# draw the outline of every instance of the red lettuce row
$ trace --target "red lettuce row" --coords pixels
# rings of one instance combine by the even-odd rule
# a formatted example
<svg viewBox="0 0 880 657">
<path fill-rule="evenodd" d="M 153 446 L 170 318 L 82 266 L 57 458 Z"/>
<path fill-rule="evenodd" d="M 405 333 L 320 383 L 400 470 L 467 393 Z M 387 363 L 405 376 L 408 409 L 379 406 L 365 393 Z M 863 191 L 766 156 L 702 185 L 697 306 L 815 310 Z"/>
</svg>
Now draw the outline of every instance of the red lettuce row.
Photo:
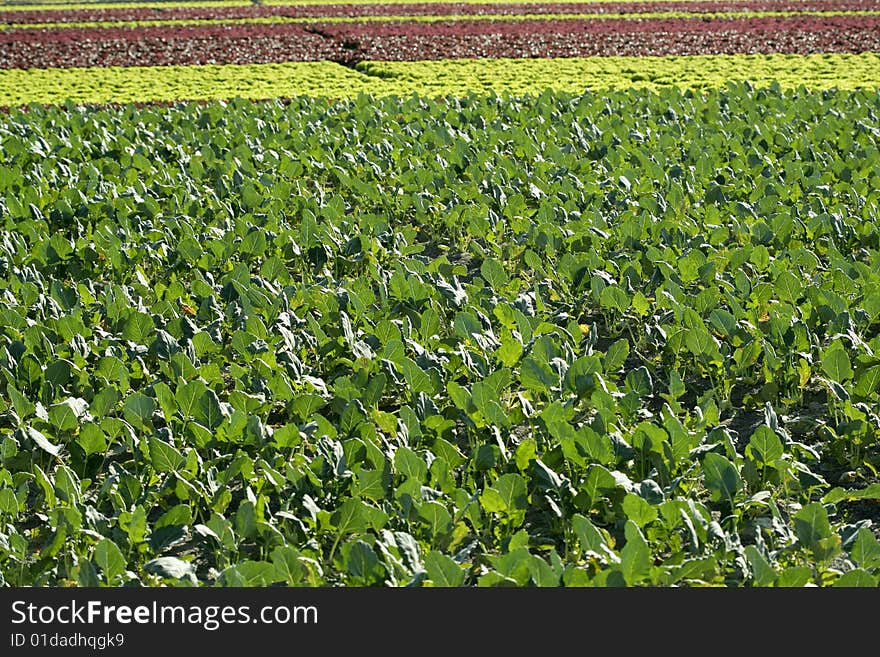
<svg viewBox="0 0 880 657">
<path fill-rule="evenodd" d="M 673 31 L 593 34 L 586 38 L 573 38 L 569 35 L 548 33 L 516 34 L 389 36 L 375 36 L 364 39 L 358 50 L 361 59 L 403 61 L 437 59 L 490 58 L 557 58 L 595 56 L 646 56 L 732 54 L 769 54 L 856 53 L 880 50 L 880 31 L 867 32 L 856 29 L 842 30 L 832 29 L 804 31 L 749 31 L 687 32 Z"/>
<path fill-rule="evenodd" d="M 429 36 L 448 35 L 453 36 L 499 34 L 510 36 L 520 34 L 563 34 L 575 38 L 581 34 L 589 38 L 598 34 L 654 32 L 714 32 L 725 31 L 748 32 L 770 32 L 832 30 L 877 31 L 880 27 L 880 16 L 794 16 L 742 19 L 707 20 L 698 18 L 678 19 L 627 19 L 603 21 L 582 20 L 506 20 L 421 22 L 405 21 L 358 23 L 314 23 L 310 28 L 336 38 L 391 36 Z"/>
<path fill-rule="evenodd" d="M 122 67 L 139 66 L 265 63 L 292 61 L 315 61 L 326 60 L 344 62 L 351 58 L 350 51 L 342 43 L 313 34 L 304 33 L 272 36 L 256 40 L 236 37 L 217 37 L 210 39 L 172 39 L 150 38 L 133 41 L 118 40 L 82 42 L 68 41 L 23 41 L 4 45 L 0 52 L 0 68 L 58 68 L 118 66 Z"/>
<path fill-rule="evenodd" d="M 494 14 L 587 13 L 604 14 L 657 12 L 662 11 L 689 12 L 792 11 L 843 11 L 880 10 L 880 0 L 698 0 L 681 2 L 640 2 L 485 4 L 444 3 L 350 5 L 352 4 L 284 6 L 203 7 L 169 6 L 164 8 L 68 9 L 29 11 L 0 11 L 0 22 L 19 23 L 170 20 L 229 19 L 272 17 L 319 17 L 402 15 L 441 15 L 445 14 L 478 15 Z"/>
<path fill-rule="evenodd" d="M 655 25 L 652 30 L 587 32 L 531 31 L 468 33 L 451 29 L 405 33 L 383 30 L 358 35 L 313 28 L 264 35 L 258 38 L 233 31 L 208 37 L 153 36 L 136 39 L 35 39 L 9 42 L 0 47 L 0 68 L 23 68 L 189 64 L 236 64 L 328 60 L 348 64 L 363 60 L 411 60 L 492 57 L 567 57 L 601 55 L 669 55 L 714 54 L 852 52 L 880 51 L 880 24 L 867 28 L 855 25 L 827 27 L 818 22 L 809 29 L 797 28 L 780 30 L 770 27 L 749 29 L 689 30 L 674 21 L 666 21 L 665 26 Z"/>
<path fill-rule="evenodd" d="M 64 28 L 60 29 L 23 29 L 0 32 L 0 45 L 22 42 L 71 42 L 88 48 L 90 44 L 117 40 L 131 42 L 150 39 L 169 40 L 206 40 L 219 38 L 257 39 L 293 35 L 320 34 L 331 39 L 338 39 L 386 36 L 454 36 L 500 34 L 511 36 L 521 34 L 558 34 L 591 37 L 598 34 L 657 32 L 768 32 L 838 30 L 872 32 L 880 29 L 880 16 L 793 16 L 743 19 L 721 19 L 708 21 L 700 18 L 676 19 L 627 19 L 599 21 L 577 19 L 529 20 L 480 20 L 425 22 L 414 21 L 290 24 L 222 24 L 175 26 Z"/>
<path fill-rule="evenodd" d="M 251 39 L 269 38 L 275 36 L 315 35 L 315 31 L 309 25 L 297 24 L 246 24 L 242 25 L 228 24 L 210 24 L 208 25 L 185 25 L 133 27 L 102 27 L 47 29 L 36 28 L 12 30 L 0 33 L 0 45 L 22 42 L 65 42 L 76 43 L 88 48 L 91 43 L 116 41 L 133 42 L 152 39 L 165 40 L 197 40 L 201 41 L 220 38 Z M 0 58 L 4 53 L 0 49 Z"/>
</svg>

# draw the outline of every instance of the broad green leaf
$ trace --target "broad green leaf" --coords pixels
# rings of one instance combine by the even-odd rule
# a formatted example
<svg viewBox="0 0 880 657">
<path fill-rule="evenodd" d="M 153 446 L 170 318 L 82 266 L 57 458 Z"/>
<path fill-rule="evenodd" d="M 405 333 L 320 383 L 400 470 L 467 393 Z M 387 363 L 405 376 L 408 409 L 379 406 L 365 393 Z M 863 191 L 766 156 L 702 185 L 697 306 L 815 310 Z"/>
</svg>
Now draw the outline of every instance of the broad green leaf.
<svg viewBox="0 0 880 657">
<path fill-rule="evenodd" d="M 402 373 L 407 385 L 407 388 L 413 396 L 421 392 L 429 394 L 435 394 L 434 384 L 431 377 L 410 358 L 402 357 L 397 364 Z"/>
<path fill-rule="evenodd" d="M 704 328 L 695 329 L 693 328 L 687 331 L 685 339 L 685 344 L 690 351 L 696 356 L 702 356 L 714 360 L 720 361 L 721 357 L 718 341 Z"/>
<path fill-rule="evenodd" d="M 584 552 L 592 553 L 602 559 L 611 563 L 619 563 L 620 558 L 608 544 L 605 538 L 599 530 L 589 519 L 580 514 L 575 514 L 572 518 L 572 526 L 579 541 L 581 548 Z"/>
<path fill-rule="evenodd" d="M 653 394 L 653 383 L 647 367 L 641 366 L 627 373 L 625 380 L 625 386 L 627 390 L 635 393 L 640 397 L 647 397 Z"/>
<path fill-rule="evenodd" d="M 56 430 L 63 431 L 72 431 L 78 427 L 80 419 L 87 415 L 89 405 L 84 399 L 71 397 L 50 407 L 49 412 L 49 420 Z"/>
<path fill-rule="evenodd" d="M 254 538 L 257 533 L 257 514 L 254 502 L 250 500 L 245 500 L 239 506 L 235 514 L 234 521 L 234 526 L 237 533 L 246 538 Z"/>
<path fill-rule="evenodd" d="M 869 399 L 876 395 L 880 390 L 880 365 L 869 368 L 855 377 L 855 384 L 852 390 L 853 394 L 858 397 Z"/>
<path fill-rule="evenodd" d="M 430 501 L 422 504 L 419 510 L 419 516 L 428 524 L 430 532 L 432 538 L 447 534 L 452 528 L 452 517 L 447 508 L 438 502 Z"/>
<path fill-rule="evenodd" d="M 360 539 L 346 547 L 346 568 L 349 574 L 357 578 L 359 582 L 365 585 L 376 585 L 382 583 L 387 574 L 385 568 L 370 545 Z"/>
<path fill-rule="evenodd" d="M 464 412 L 468 412 L 471 401 L 471 395 L 466 388 L 453 381 L 447 382 L 447 391 L 450 398 L 457 407 Z"/>
<path fill-rule="evenodd" d="M 602 364 L 597 356 L 588 356 L 579 358 L 572 363 L 565 375 L 565 386 L 567 390 L 582 395 L 591 392 L 596 386 L 596 377 L 593 375 L 602 372 Z"/>
<path fill-rule="evenodd" d="M 176 246 L 176 250 L 185 260 L 191 264 L 195 264 L 202 257 L 203 251 L 198 241 L 190 237 L 184 237 Z"/>
<path fill-rule="evenodd" d="M 424 563 L 429 579 L 438 587 L 459 587 L 463 585 L 465 581 L 465 574 L 461 567 L 452 559 L 448 556 L 436 550 L 433 550 L 424 557 Z"/>
<path fill-rule="evenodd" d="M 332 515 L 332 523 L 336 528 L 338 535 L 361 532 L 369 527 L 369 520 L 365 503 L 356 498 L 352 498 L 345 501 Z"/>
<path fill-rule="evenodd" d="M 501 344 L 494 353 L 495 357 L 506 367 L 513 367 L 517 364 L 523 353 L 523 344 L 512 335 L 506 335 L 501 338 Z"/>
<path fill-rule="evenodd" d="M 488 407 L 491 402 L 498 402 L 498 395 L 492 387 L 481 381 L 479 381 L 473 384 L 471 396 L 476 409 L 485 416 L 484 417 L 488 416 Z"/>
<path fill-rule="evenodd" d="M 737 331 L 737 324 L 736 317 L 731 313 L 723 309 L 718 308 L 711 312 L 709 318 L 710 322 L 715 329 L 717 331 L 728 337 L 734 335 Z"/>
<path fill-rule="evenodd" d="M 26 436 L 41 449 L 46 452 L 55 457 L 59 457 L 61 453 L 61 447 L 52 443 L 40 432 L 32 427 L 26 427 L 23 431 Z"/>
<path fill-rule="evenodd" d="M 489 572 L 479 576 L 481 577 L 477 581 L 477 586 L 481 588 L 515 588 L 522 585 L 514 579 L 491 569 Z"/>
<path fill-rule="evenodd" d="M 178 407 L 174 394 L 169 386 L 163 382 L 158 382 L 152 386 L 156 398 L 160 409 L 165 419 L 168 420 L 174 416 Z"/>
<path fill-rule="evenodd" d="M 799 541 L 812 552 L 816 559 L 823 562 L 828 561 L 840 551 L 841 538 L 833 532 L 824 506 L 820 503 L 814 502 L 803 507 L 794 517 L 794 528 Z"/>
<path fill-rule="evenodd" d="M 477 316 L 469 312 L 457 312 L 453 324 L 455 329 L 456 335 L 465 340 L 472 340 L 475 335 L 481 335 L 483 331 L 482 325 Z"/>
<path fill-rule="evenodd" d="M 792 303 L 796 303 L 799 299 L 803 291 L 803 286 L 800 279 L 789 270 L 785 270 L 776 278 L 775 285 L 776 292 L 781 300 Z"/>
<path fill-rule="evenodd" d="M 124 413 L 126 420 L 136 427 L 141 428 L 149 428 L 153 415 L 156 410 L 156 403 L 154 399 L 139 392 L 135 392 L 127 398 L 124 407 Z"/>
<path fill-rule="evenodd" d="M 753 578 L 756 586 L 763 587 L 771 585 L 776 579 L 776 573 L 772 566 L 755 546 L 750 545 L 745 547 L 745 553 L 752 571 Z"/>
<path fill-rule="evenodd" d="M 115 388 L 109 387 L 105 387 L 93 397 L 90 409 L 91 413 L 98 418 L 104 418 L 114 412 L 121 398 L 120 394 Z"/>
<path fill-rule="evenodd" d="M 520 376 L 522 384 L 528 390 L 539 393 L 547 393 L 558 384 L 559 380 L 558 376 L 547 363 L 537 360 L 532 357 L 525 357 L 521 363 L 520 370 Z"/>
<path fill-rule="evenodd" d="M 858 532 L 852 546 L 851 555 L 852 559 L 861 567 L 865 569 L 872 570 L 880 569 L 880 543 L 872 531 L 865 527 L 861 527 Z"/>
<path fill-rule="evenodd" d="M 54 507 L 56 503 L 56 496 L 54 490 L 54 486 L 50 478 L 38 465 L 34 464 L 33 467 L 33 474 L 36 482 L 43 494 L 45 501 L 45 505 L 50 508 Z"/>
<path fill-rule="evenodd" d="M 192 524 L 193 520 L 192 509 L 186 504 L 179 504 L 174 506 L 160 516 L 153 526 L 154 531 L 163 527 L 176 526 L 188 526 Z"/>
<path fill-rule="evenodd" d="M 157 575 L 161 577 L 179 580 L 186 580 L 193 585 L 197 585 L 198 583 L 194 567 L 191 563 L 172 556 L 165 556 L 151 560 L 144 565 L 144 571 Z"/>
<path fill-rule="evenodd" d="M 644 295 L 642 291 L 637 291 L 633 296 L 631 304 L 634 309 L 639 315 L 644 317 L 649 314 L 651 307 L 651 301 Z"/>
<path fill-rule="evenodd" d="M 178 449 L 166 442 L 156 437 L 150 437 L 147 442 L 149 452 L 150 462 L 153 468 L 158 472 L 174 472 L 180 469 L 185 460 L 183 455 Z"/>
<path fill-rule="evenodd" d="M 273 563 L 263 561 L 247 560 L 228 567 L 220 574 L 219 581 L 223 586 L 238 587 L 258 587 L 267 586 L 275 582 L 277 577 L 277 569 Z"/>
<path fill-rule="evenodd" d="M 507 553 L 499 555 L 492 555 L 487 558 L 495 570 L 502 578 L 513 580 L 519 586 L 525 586 L 529 581 L 531 577 L 532 556 L 526 547 L 522 546 L 512 547 Z M 486 585 L 483 582 L 481 586 Z"/>
<path fill-rule="evenodd" d="M 713 452 L 709 452 L 705 456 L 702 464 L 705 483 L 711 494 L 711 499 L 716 502 L 725 501 L 732 505 L 737 495 L 742 488 L 742 481 L 739 473 L 733 463 L 723 456 Z"/>
<path fill-rule="evenodd" d="M 152 317 L 147 314 L 139 312 L 131 312 L 122 332 L 122 338 L 129 341 L 146 346 L 149 346 L 153 341 L 153 335 L 155 332 L 155 327 Z"/>
<path fill-rule="evenodd" d="M 126 561 L 118 546 L 111 539 L 105 538 L 97 543 L 94 549 L 94 561 L 102 570 L 106 579 L 110 581 L 116 577 L 123 574 L 126 569 Z"/>
<path fill-rule="evenodd" d="M 81 483 L 79 477 L 69 468 L 63 464 L 59 464 L 56 470 L 54 478 L 54 482 L 56 493 L 59 499 L 68 502 L 71 506 L 75 506 L 79 505 L 81 496 Z"/>
<path fill-rule="evenodd" d="M 619 568 L 627 584 L 632 586 L 641 582 L 650 576 L 652 564 L 650 548 L 638 527 L 632 520 L 628 520 L 625 526 L 626 543 L 620 553 L 620 560 Z"/>
<path fill-rule="evenodd" d="M 824 504 L 835 504 L 842 501 L 865 500 L 880 500 L 880 483 L 874 483 L 862 489 L 844 489 L 837 486 L 823 497 Z"/>
<path fill-rule="evenodd" d="M 537 441 L 533 438 L 526 438 L 517 446 L 514 457 L 517 467 L 521 472 L 527 469 L 531 461 L 537 458 Z"/>
<path fill-rule="evenodd" d="M 23 420 L 34 414 L 36 407 L 34 404 L 18 391 L 12 384 L 7 384 L 7 392 L 13 404 L 13 406 L 20 420 Z"/>
<path fill-rule="evenodd" d="M 782 442 L 778 436 L 773 430 L 763 425 L 756 429 L 750 438 L 748 446 L 748 451 L 754 458 L 759 463 L 763 465 L 771 465 L 777 461 L 784 453 Z"/>
<path fill-rule="evenodd" d="M 199 399 L 193 414 L 195 419 L 209 429 L 215 429 L 221 425 L 224 419 L 225 415 L 220 405 L 219 399 L 216 393 L 211 389 L 207 389 Z"/>
<path fill-rule="evenodd" d="M 480 497 L 483 508 L 490 513 L 503 513 L 511 515 L 518 511 L 524 511 L 528 506 L 528 493 L 525 479 L 517 473 L 508 473 L 498 478 L 493 485 L 485 490 Z"/>
<path fill-rule="evenodd" d="M 822 370 L 835 382 L 842 383 L 853 376 L 853 371 L 850 359 L 843 347 L 839 343 L 835 343 L 823 352 L 821 362 Z"/>
<path fill-rule="evenodd" d="M 629 492 L 624 498 L 622 506 L 623 510 L 627 517 L 634 522 L 641 528 L 657 519 L 658 515 L 657 509 L 651 505 L 639 496 Z"/>
<path fill-rule="evenodd" d="M 395 470 L 400 474 L 406 477 L 411 478 L 420 483 L 424 483 L 427 473 L 428 467 L 424 460 L 417 454 L 407 447 L 401 446 L 395 451 L 394 458 L 394 462 Z"/>
<path fill-rule="evenodd" d="M 195 380 L 178 384 L 175 394 L 175 398 L 177 402 L 179 411 L 184 418 L 192 417 L 196 412 L 199 401 L 207 391 L 207 386 L 201 381 L 197 379 Z"/>
<path fill-rule="evenodd" d="M 503 265 L 498 261 L 492 258 L 488 258 L 483 261 L 480 270 L 482 276 L 496 292 L 500 292 L 503 287 L 509 282 L 509 277 Z"/>
<path fill-rule="evenodd" d="M 617 481 L 609 470 L 600 465 L 592 465 L 584 481 L 579 490 L 587 496 L 590 504 L 591 508 L 610 491 L 614 490 L 617 485 Z"/>
<path fill-rule="evenodd" d="M 326 405 L 326 401 L 321 396 L 310 394 L 297 396 L 291 403 L 291 408 L 303 422 L 309 421 L 315 413 Z"/>
<path fill-rule="evenodd" d="M 552 565 L 547 563 L 544 559 L 537 555 L 531 555 L 531 559 L 529 563 L 529 570 L 532 580 L 537 587 L 559 587 L 561 584 L 561 572 L 554 569 Z"/>
<path fill-rule="evenodd" d="M 541 459 L 535 459 L 532 463 L 533 481 L 541 488 L 546 489 L 548 488 L 557 491 L 562 490 L 566 482 L 564 478 L 551 468 L 541 461 Z"/>
<path fill-rule="evenodd" d="M 73 373 L 79 369 L 71 362 L 65 359 L 58 359 L 47 367 L 44 373 L 44 377 L 46 381 L 60 388 L 66 386 L 72 377 Z"/>
<path fill-rule="evenodd" d="M 0 513 L 4 513 L 10 515 L 13 519 L 19 514 L 19 505 L 16 497 L 12 489 L 8 488 L 0 488 Z"/>
<path fill-rule="evenodd" d="M 609 346 L 604 358 L 604 371 L 610 374 L 618 371 L 625 363 L 630 351 L 629 342 L 625 339 L 621 339 Z"/>
<path fill-rule="evenodd" d="M 359 497 L 378 501 L 384 499 L 386 496 L 385 476 L 383 471 L 376 469 L 370 470 L 360 470 L 357 472 L 355 485 L 353 487 L 353 493 Z"/>
<path fill-rule="evenodd" d="M 867 571 L 863 569 L 854 569 L 845 573 L 835 580 L 833 586 L 836 587 L 846 587 L 851 588 L 855 587 L 866 588 L 872 588 L 876 589 L 878 586 L 878 578 Z"/>
<path fill-rule="evenodd" d="M 123 389 L 128 388 L 129 374 L 124 362 L 114 356 L 103 356 L 95 368 L 95 374 L 103 378 L 112 383 L 119 383 Z"/>
<path fill-rule="evenodd" d="M 147 524 L 147 518 L 145 509 L 140 505 L 138 505 L 130 512 L 125 511 L 119 514 L 119 520 L 120 528 L 126 532 L 132 544 L 138 544 L 143 542 L 146 534 Z"/>
<path fill-rule="evenodd" d="M 623 313 L 627 311 L 630 305 L 630 298 L 623 289 L 615 285 L 608 285 L 601 292 L 599 301 L 601 306 L 607 308 Z"/>
<path fill-rule="evenodd" d="M 300 560 L 300 553 L 292 547 L 288 546 L 278 546 L 271 552 L 271 559 L 276 569 L 276 579 L 285 583 L 290 586 L 295 586 L 301 583 L 304 568 Z"/>
</svg>

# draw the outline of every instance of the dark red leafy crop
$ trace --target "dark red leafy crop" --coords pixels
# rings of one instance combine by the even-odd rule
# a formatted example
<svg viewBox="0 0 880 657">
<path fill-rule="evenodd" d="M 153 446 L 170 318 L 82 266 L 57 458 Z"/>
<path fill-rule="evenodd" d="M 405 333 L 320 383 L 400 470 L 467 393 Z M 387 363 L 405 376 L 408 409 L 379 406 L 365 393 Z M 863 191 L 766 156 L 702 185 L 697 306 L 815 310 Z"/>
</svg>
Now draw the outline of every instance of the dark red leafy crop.
<svg viewBox="0 0 880 657">
<path fill-rule="evenodd" d="M 490 58 L 507 57 L 554 58 L 596 56 L 640 56 L 726 54 L 760 54 L 775 53 L 798 54 L 825 53 L 853 53 L 880 50 L 880 31 L 841 30 L 741 32 L 729 30 L 714 32 L 673 32 L 605 33 L 577 39 L 565 34 L 517 34 L 382 36 L 367 37 L 360 45 L 359 54 L 363 60 L 390 60 L 401 61 L 458 58 Z"/>
<path fill-rule="evenodd" d="M 154 28 L 147 30 L 116 30 L 99 38 L 85 30 L 64 30 L 60 36 L 57 31 L 33 31 L 29 38 L 17 40 L 3 40 L 9 36 L 0 34 L 0 68 L 27 68 L 109 66 L 136 66 L 143 65 L 255 63 L 331 60 L 346 61 L 348 50 L 342 40 L 329 39 L 297 26 L 286 26 L 286 31 L 267 34 L 258 29 L 232 30 L 215 27 L 197 30 L 180 28 L 173 30 Z M 262 26 L 247 26 L 254 29 Z"/>
<path fill-rule="evenodd" d="M 733 31 L 746 32 L 836 30 L 876 30 L 880 25 L 880 16 L 795 16 L 742 19 L 705 19 L 699 18 L 673 19 L 567 20 L 479 20 L 426 22 L 400 21 L 357 23 L 328 23 L 312 24 L 311 28 L 325 34 L 342 37 L 366 37 L 385 36 L 450 35 L 454 36 L 496 34 L 514 35 L 523 34 L 564 34 L 573 36 L 612 33 L 663 32 L 706 32 Z"/>
<path fill-rule="evenodd" d="M 665 11 L 690 12 L 795 11 L 839 11 L 880 10 L 880 0 L 697 0 L 681 2 L 647 2 L 484 4 L 442 3 L 399 4 L 395 3 L 363 5 L 340 4 L 334 5 L 203 7 L 170 6 L 159 8 L 128 8 L 60 9 L 33 11 L 0 11 L 0 23 L 15 23 L 169 20 L 234 19 L 278 16 L 285 17 L 316 17 L 406 15 L 437 15 L 450 14 L 473 15 L 490 14 L 593 13 L 598 14 L 641 13 Z"/>
<path fill-rule="evenodd" d="M 131 27 L 100 27 L 45 29 L 19 29 L 0 32 L 0 45 L 23 41 L 31 42 L 70 41 L 85 45 L 91 42 L 122 40 L 133 41 L 148 39 L 208 39 L 222 37 L 245 39 L 256 39 L 274 36 L 317 33 L 327 37 L 413 36 L 507 34 L 566 34 L 574 36 L 581 34 L 652 32 L 784 31 L 845 30 L 876 30 L 880 25 L 880 16 L 793 16 L 783 17 L 716 19 L 687 18 L 683 19 L 617 19 L 600 21 L 575 19 L 527 20 L 476 20 L 423 22 L 417 21 L 400 21 L 293 24 L 225 24 Z"/>
<path fill-rule="evenodd" d="M 229 63 L 256 63 L 330 60 L 348 64 L 365 59 L 394 60 L 489 57 L 566 57 L 596 55 L 637 55 L 850 52 L 880 51 L 880 16 L 796 16 L 741 19 L 700 19 L 518 20 L 406 21 L 294 24 L 221 24 L 176 26 L 22 29 L 0 32 L 0 68 L 116 66 Z"/>
<path fill-rule="evenodd" d="M 740 32 L 736 31 L 698 32 L 671 31 L 593 34 L 577 38 L 561 33 L 477 34 L 467 35 L 441 34 L 371 36 L 347 41 L 329 39 L 313 34 L 296 34 L 268 37 L 257 40 L 226 37 L 207 39 L 146 39 L 135 41 L 116 40 L 101 42 L 50 41 L 18 42 L 4 46 L 0 58 L 0 68 L 115 66 L 184 64 L 237 64 L 327 60 L 350 63 L 362 60 L 413 60 L 494 57 L 573 57 L 599 55 L 681 55 L 714 54 L 851 52 L 880 51 L 880 30 L 835 30 Z"/>
</svg>

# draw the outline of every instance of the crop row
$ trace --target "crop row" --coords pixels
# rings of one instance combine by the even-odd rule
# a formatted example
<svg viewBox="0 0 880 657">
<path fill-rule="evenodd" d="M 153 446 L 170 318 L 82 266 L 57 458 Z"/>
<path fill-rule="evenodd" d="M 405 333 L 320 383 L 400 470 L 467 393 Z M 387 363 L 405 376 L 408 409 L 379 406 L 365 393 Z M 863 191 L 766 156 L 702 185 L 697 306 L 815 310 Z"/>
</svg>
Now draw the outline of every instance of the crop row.
<svg viewBox="0 0 880 657">
<path fill-rule="evenodd" d="M 250 0 L 122 0 L 83 2 L 79 3 L 66 0 L 39 2 L 8 0 L 3 7 L 3 11 L 52 11 L 61 9 L 68 10 L 137 9 L 173 9 L 177 7 L 219 9 L 249 7 L 255 4 Z M 358 7 L 382 4 L 392 4 L 400 6 L 430 4 L 449 4 L 451 0 L 392 0 L 385 2 L 378 0 L 262 0 L 261 5 L 275 7 L 344 5 Z M 480 5 L 504 4 L 521 5 L 535 4 L 537 0 L 456 0 L 455 4 Z M 554 4 L 585 4 L 596 5 L 620 3 L 624 0 L 554 0 Z M 658 0 L 625 0 L 629 4 L 641 4 Z M 696 0 L 661 0 L 669 3 L 692 2 Z M 726 0 L 733 5 L 752 0 Z M 771 0 L 779 3 L 793 0 Z M 856 0 L 867 3 L 873 0 Z"/>
<path fill-rule="evenodd" d="M 609 14 L 672 12 L 707 13 L 760 12 L 768 11 L 783 12 L 867 11 L 880 9 L 880 0 L 740 0 L 736 1 L 724 0 L 687 1 L 580 3 L 561 3 L 557 2 L 512 4 L 503 2 L 487 4 L 472 4 L 456 2 L 408 4 L 389 3 L 353 5 L 349 4 L 270 6 L 264 4 L 232 7 L 204 7 L 185 5 L 173 5 L 166 7 L 133 7 L 122 9 L 82 9 L 72 10 L 61 7 L 57 9 L 38 11 L 8 10 L 0 7 L 0 23 L 89 22 L 122 22 L 127 21 L 215 19 L 226 20 L 263 18 L 350 17 L 363 16 L 404 15 L 513 15 L 549 13 L 594 14 L 598 16 Z"/>
<path fill-rule="evenodd" d="M 515 34 L 503 33 L 461 36 L 451 35 L 421 36 L 377 36 L 358 41 L 359 46 L 355 52 L 347 52 L 346 57 L 366 62 L 371 60 L 408 61 L 420 59 L 475 58 L 511 58 L 522 57 L 553 58 L 604 56 L 684 56 L 722 54 L 758 54 L 767 53 L 796 54 L 880 52 L 880 31 L 828 29 L 829 30 L 748 32 L 727 31 L 711 32 L 681 32 L 675 31 L 591 34 L 588 38 L 576 38 L 563 34 Z"/>
<path fill-rule="evenodd" d="M 826 54 L 808 55 L 767 55 L 660 57 L 646 56 L 549 59 L 477 59 L 406 62 L 363 62 L 354 69 L 328 62 L 239 65 L 199 65 L 185 66 L 18 69 L 0 70 L 0 106 L 17 106 L 33 103 L 117 103 L 235 98 L 263 99 L 300 96 L 353 97 L 360 93 L 406 96 L 414 93 L 435 96 L 486 92 L 539 94 L 544 88 L 573 92 L 578 90 L 673 86 L 703 88 L 723 87 L 729 80 L 746 79 L 762 86 L 777 82 L 787 89 L 805 85 L 812 88 L 870 89 L 880 86 L 880 54 Z"/>
<path fill-rule="evenodd" d="M 877 88 L 859 92 L 762 89 L 741 83 L 719 89 L 460 97 L 212 103 L 139 108 L 32 108 L 0 117 L 0 285 L 0 585 L 603 586 L 878 586 L 880 550 L 876 529 L 880 458 L 880 133 Z M 738 58 L 745 69 L 804 74 L 795 58 Z M 860 61 L 880 70 L 875 57 L 818 57 L 837 74 Z M 437 68 L 453 82 L 467 78 L 473 62 Z M 535 63 L 507 62 L 503 66 L 532 84 Z M 543 70 L 556 77 L 577 63 L 564 61 Z M 371 71 L 406 75 L 404 63 Z M 684 71 L 704 70 L 699 59 L 679 63 Z"/>
<path fill-rule="evenodd" d="M 582 35 L 592 38 L 596 34 L 612 33 L 703 32 L 735 31 L 742 32 L 808 32 L 814 30 L 862 30 L 868 34 L 880 27 L 880 15 L 856 16 L 798 16 L 750 18 L 733 18 L 721 20 L 705 20 L 700 18 L 664 19 L 583 20 L 572 19 L 520 20 L 474 20 L 433 22 L 429 23 L 414 21 L 315 23 L 310 28 L 338 37 L 440 35 L 477 35 L 501 33 L 506 35 L 529 34 L 566 34 L 575 39 Z"/>
<path fill-rule="evenodd" d="M 809 12 L 759 11 L 716 13 L 699 13 L 674 11 L 610 14 L 554 13 L 486 14 L 426 14 L 422 15 L 392 14 L 375 16 L 276 17 L 226 19 L 220 18 L 188 19 L 165 19 L 103 22 L 97 21 L 65 22 L 11 23 L 2 31 L 13 38 L 24 29 L 24 35 L 30 35 L 35 30 L 62 30 L 66 28 L 93 29 L 132 29 L 162 27 L 222 26 L 227 27 L 255 25 L 284 25 L 291 24 L 310 25 L 333 24 L 364 24 L 400 22 L 409 23 L 447 23 L 463 21 L 478 23 L 499 23 L 504 24 L 514 21 L 532 22 L 539 21 L 605 21 L 612 25 L 621 21 L 679 20 L 726 22 L 735 19 L 749 21 L 779 18 L 810 18 L 819 19 L 844 17 L 854 19 L 880 15 L 880 10 L 862 11 L 831 11 Z"/>
<path fill-rule="evenodd" d="M 347 64 L 370 60 L 415 61 L 420 59 L 534 57 L 639 56 L 782 53 L 787 54 L 805 54 L 829 52 L 875 52 L 880 50 L 880 39 L 860 31 L 811 31 L 805 34 L 788 32 L 763 35 L 757 42 L 754 33 L 723 32 L 710 34 L 700 33 L 605 34 L 586 41 L 573 41 L 568 35 L 507 35 L 379 37 L 358 41 L 356 47 L 346 47 L 341 43 L 306 33 L 259 39 L 258 43 L 245 39 L 216 37 L 206 41 L 147 39 L 126 43 L 108 42 L 84 48 L 74 41 L 16 43 L 5 47 L 0 63 L 7 68 L 39 68 L 50 64 L 59 68 L 106 66 L 176 65 L 231 64 L 237 65 L 326 60 Z"/>
<path fill-rule="evenodd" d="M 62 30 L 18 30 L 0 33 L 0 68 L 128 66 L 183 64 L 248 64 L 290 61 L 336 61 L 442 59 L 465 57 L 570 57 L 600 55 L 668 55 L 777 53 L 806 54 L 817 52 L 867 52 L 880 50 L 880 16 L 807 18 L 803 17 L 715 21 L 686 20 L 582 21 L 577 20 L 416 22 L 324 23 L 309 25 L 226 25 L 126 28 L 66 28 Z"/>
<path fill-rule="evenodd" d="M 198 39 L 150 37 L 133 40 L 79 41 L 75 37 L 47 40 L 16 41 L 0 46 L 0 68 L 28 69 L 45 67 L 66 68 L 98 66 L 105 67 L 121 67 L 219 64 L 262 64 L 276 62 L 318 62 L 325 60 L 336 62 L 346 62 L 355 60 L 353 49 L 345 48 L 341 42 L 299 29 L 289 30 L 277 35 L 264 35 L 257 39 L 246 36 L 225 36 L 221 29 Z"/>
</svg>

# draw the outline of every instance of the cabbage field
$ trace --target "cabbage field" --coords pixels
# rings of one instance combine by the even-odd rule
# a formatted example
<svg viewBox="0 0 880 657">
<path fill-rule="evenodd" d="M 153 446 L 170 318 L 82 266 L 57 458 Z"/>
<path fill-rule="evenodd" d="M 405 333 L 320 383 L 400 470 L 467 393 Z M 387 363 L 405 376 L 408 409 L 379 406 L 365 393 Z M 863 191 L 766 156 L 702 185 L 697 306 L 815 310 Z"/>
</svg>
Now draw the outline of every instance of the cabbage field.
<svg viewBox="0 0 880 657">
<path fill-rule="evenodd" d="M 880 0 L 363 1 L 289 0 L 193 2 L 0 2 L 0 584 L 7 586 L 592 587 L 878 587 L 880 574 Z"/>
</svg>

